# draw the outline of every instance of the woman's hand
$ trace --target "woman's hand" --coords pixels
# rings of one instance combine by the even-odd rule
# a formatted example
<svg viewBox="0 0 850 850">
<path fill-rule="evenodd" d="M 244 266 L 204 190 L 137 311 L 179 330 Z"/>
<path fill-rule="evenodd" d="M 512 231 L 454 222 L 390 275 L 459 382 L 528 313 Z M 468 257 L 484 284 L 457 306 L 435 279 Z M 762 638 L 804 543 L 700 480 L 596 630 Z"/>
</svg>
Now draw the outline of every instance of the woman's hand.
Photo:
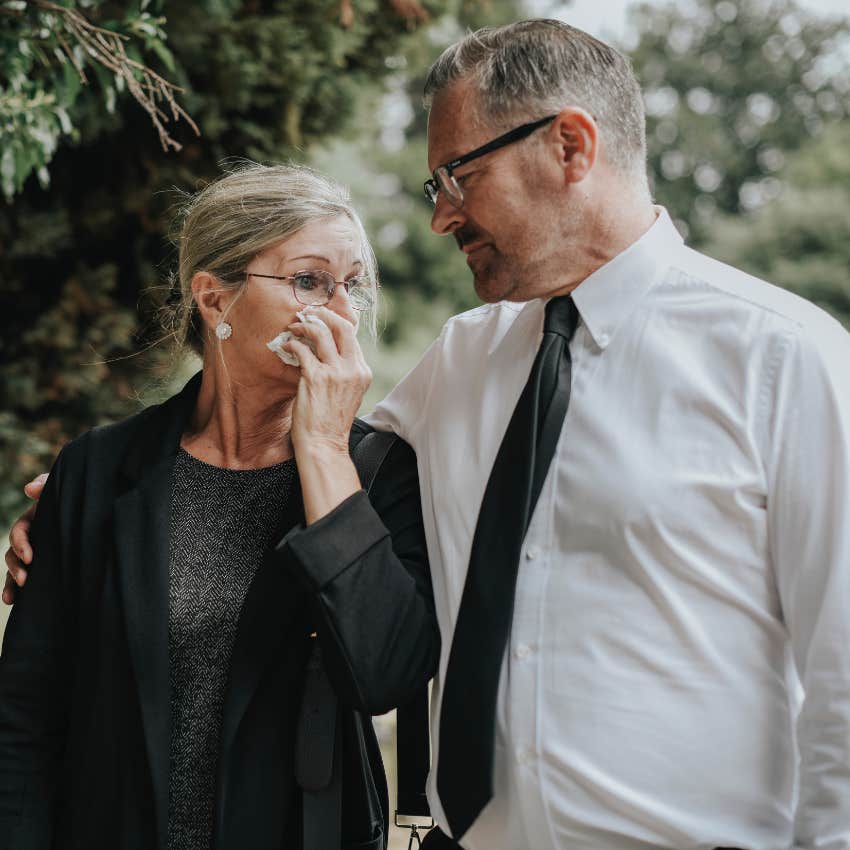
<svg viewBox="0 0 850 850">
<path fill-rule="evenodd" d="M 305 315 L 306 321 L 295 323 L 288 328 L 295 337 L 283 346 L 297 355 L 301 365 L 301 378 L 293 406 L 291 438 L 296 449 L 309 446 L 318 451 L 338 452 L 347 455 L 350 428 L 364 396 L 371 383 L 372 375 L 356 337 L 356 328 L 351 322 L 325 307 L 311 308 Z M 307 338 L 315 345 L 315 353 L 300 340 Z"/>
<path fill-rule="evenodd" d="M 360 481 L 348 452 L 349 435 L 352 423 L 372 376 L 356 337 L 356 329 L 351 322 L 325 307 L 312 308 L 305 316 L 306 321 L 295 323 L 288 328 L 295 336 L 283 346 L 298 357 L 301 365 L 301 377 L 292 409 L 291 438 L 298 466 L 307 524 L 311 524 L 327 514 L 360 489 Z M 307 338 L 315 347 L 315 354 L 305 342 Z"/>
<path fill-rule="evenodd" d="M 17 587 L 23 587 L 27 577 L 26 567 L 32 563 L 33 551 L 30 544 L 29 535 L 30 528 L 36 509 L 38 501 L 48 477 L 48 473 L 43 473 L 24 486 L 24 493 L 35 502 L 18 519 L 13 525 L 9 535 L 10 547 L 5 554 L 5 560 L 8 570 L 2 595 L 2 599 L 5 604 L 10 605 L 14 604 Z"/>
</svg>

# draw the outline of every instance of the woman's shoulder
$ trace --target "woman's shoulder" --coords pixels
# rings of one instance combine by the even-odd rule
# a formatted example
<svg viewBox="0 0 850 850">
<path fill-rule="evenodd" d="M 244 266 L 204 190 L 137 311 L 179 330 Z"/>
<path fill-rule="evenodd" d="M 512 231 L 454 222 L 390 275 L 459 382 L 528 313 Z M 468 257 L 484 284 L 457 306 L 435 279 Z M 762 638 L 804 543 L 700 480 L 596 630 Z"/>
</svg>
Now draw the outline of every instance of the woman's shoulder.
<svg viewBox="0 0 850 850">
<path fill-rule="evenodd" d="M 105 452 L 111 454 L 115 451 L 127 446 L 136 436 L 144 432 L 154 416 L 159 404 L 142 410 L 122 420 L 93 427 L 68 442 L 60 453 L 67 461 L 78 461 L 93 453 Z"/>
<path fill-rule="evenodd" d="M 115 422 L 96 426 L 84 432 L 67 443 L 60 453 L 57 463 L 70 472 L 86 467 L 96 467 L 105 471 L 121 464 L 131 446 L 140 442 L 149 440 L 163 414 L 166 403 L 149 406 L 126 418 Z"/>
</svg>

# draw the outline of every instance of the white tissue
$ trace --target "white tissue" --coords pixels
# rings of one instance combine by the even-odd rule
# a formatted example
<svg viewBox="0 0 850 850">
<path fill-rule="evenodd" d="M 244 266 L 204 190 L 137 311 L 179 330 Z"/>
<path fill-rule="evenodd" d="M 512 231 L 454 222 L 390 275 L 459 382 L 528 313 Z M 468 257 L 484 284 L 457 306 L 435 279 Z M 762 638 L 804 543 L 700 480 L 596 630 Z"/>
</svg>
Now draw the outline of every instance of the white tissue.
<svg viewBox="0 0 850 850">
<path fill-rule="evenodd" d="M 282 346 L 292 338 L 293 334 L 289 331 L 283 331 L 273 339 L 266 343 L 267 348 L 278 356 L 285 364 L 295 366 L 300 366 L 300 362 L 298 358 L 294 353 L 284 350 Z M 310 313 L 314 308 L 308 306 L 296 313 L 297 318 L 303 322 L 322 322 L 321 318 Z M 304 343 L 315 353 L 315 347 L 312 341 L 306 338 L 301 337 L 300 341 Z"/>
</svg>

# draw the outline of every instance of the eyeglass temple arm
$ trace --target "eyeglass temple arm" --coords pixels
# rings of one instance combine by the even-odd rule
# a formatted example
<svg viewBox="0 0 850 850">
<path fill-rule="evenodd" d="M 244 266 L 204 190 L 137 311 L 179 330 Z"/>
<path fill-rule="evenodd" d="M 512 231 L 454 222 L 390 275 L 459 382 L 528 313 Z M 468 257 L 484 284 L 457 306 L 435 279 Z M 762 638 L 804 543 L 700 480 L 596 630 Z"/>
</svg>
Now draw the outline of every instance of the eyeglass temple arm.
<svg viewBox="0 0 850 850">
<path fill-rule="evenodd" d="M 529 135 L 542 125 L 558 117 L 554 114 L 516 128 L 476 149 L 443 166 L 449 173 L 453 170 L 470 161 L 521 139 Z"/>
</svg>

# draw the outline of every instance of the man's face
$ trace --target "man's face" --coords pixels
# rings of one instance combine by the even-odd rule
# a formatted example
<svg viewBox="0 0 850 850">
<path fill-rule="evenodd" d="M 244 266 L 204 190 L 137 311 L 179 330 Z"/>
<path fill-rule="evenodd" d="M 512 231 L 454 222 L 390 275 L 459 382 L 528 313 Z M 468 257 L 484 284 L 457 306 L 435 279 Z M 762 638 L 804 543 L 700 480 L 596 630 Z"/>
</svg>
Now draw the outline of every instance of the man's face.
<svg viewBox="0 0 850 850">
<path fill-rule="evenodd" d="M 439 235 L 451 234 L 467 256 L 467 262 L 473 274 L 476 293 L 485 303 L 503 300 L 522 301 L 548 294 L 556 283 L 552 278 L 552 256 L 556 248 L 558 221 L 553 193 L 558 177 L 557 170 L 551 167 L 545 141 L 535 137 L 548 131 L 547 125 L 531 137 L 476 159 L 458 168 L 453 174 L 464 194 L 463 206 L 456 208 L 439 192 L 432 219 L 432 230 Z M 428 128 L 428 168 L 432 170 L 474 149 L 502 133 L 504 129 L 481 126 L 474 121 L 474 84 L 461 80 L 435 96 L 430 114 Z"/>
</svg>

